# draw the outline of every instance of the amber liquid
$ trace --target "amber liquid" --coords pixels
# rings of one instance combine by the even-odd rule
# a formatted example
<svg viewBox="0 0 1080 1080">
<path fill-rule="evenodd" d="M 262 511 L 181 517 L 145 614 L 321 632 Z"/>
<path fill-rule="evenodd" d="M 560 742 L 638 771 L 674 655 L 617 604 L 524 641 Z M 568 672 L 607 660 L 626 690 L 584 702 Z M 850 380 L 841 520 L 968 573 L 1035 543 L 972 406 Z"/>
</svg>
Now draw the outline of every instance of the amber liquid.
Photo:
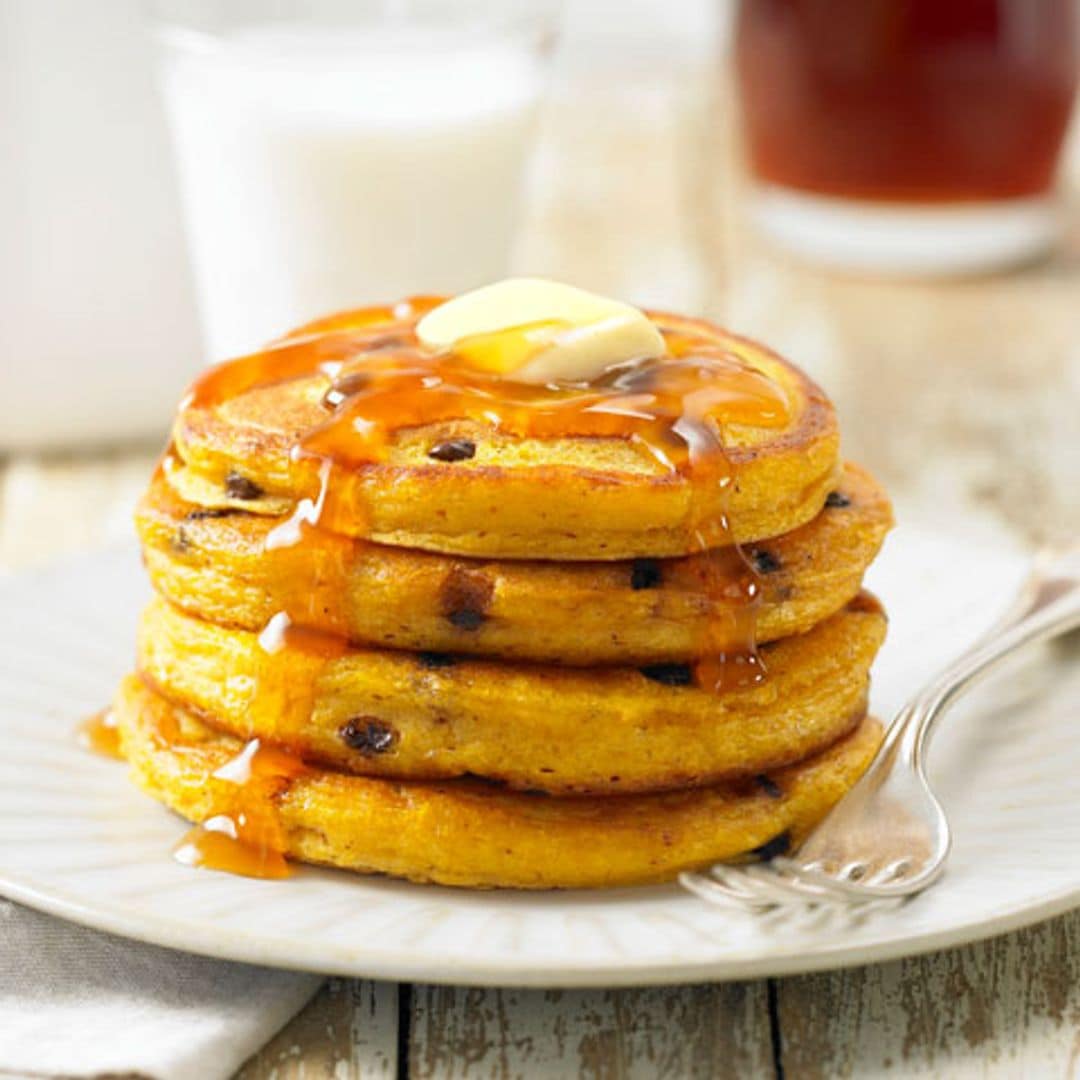
<svg viewBox="0 0 1080 1080">
<path fill-rule="evenodd" d="M 997 200 L 1042 194 L 1051 187 L 1077 84 L 1076 14 L 1073 0 L 741 0 L 737 19 L 736 60 L 745 133 L 752 172 L 763 181 L 816 194 L 913 202 Z"/>
<path fill-rule="evenodd" d="M 239 754 L 212 774 L 221 793 L 214 813 L 184 836 L 173 851 L 177 860 L 189 865 L 211 868 L 251 877 L 280 878 L 290 875 L 289 866 L 283 854 L 286 846 L 275 800 L 288 783 L 307 772 L 302 762 L 286 752 L 252 739 Z"/>
<path fill-rule="evenodd" d="M 257 387 L 313 376 L 321 380 L 325 421 L 297 438 L 291 457 L 316 461 L 321 484 L 317 498 L 301 500 L 292 518 L 271 532 L 267 545 L 310 545 L 329 561 L 339 556 L 335 522 L 364 520 L 365 510 L 335 482 L 342 472 L 383 459 L 396 431 L 445 421 L 470 420 L 502 434 L 548 438 L 590 436 L 622 438 L 666 470 L 713 484 L 722 497 L 734 480 L 720 436 L 724 422 L 778 428 L 790 422 L 790 406 L 782 389 L 735 352 L 709 338 L 688 332 L 666 334 L 667 357 L 615 366 L 590 383 L 538 387 L 515 383 L 496 374 L 508 354 L 518 358 L 549 332 L 544 323 L 470 340 L 455 352 L 433 354 L 421 346 L 414 331 L 418 319 L 441 300 L 415 298 L 390 307 L 347 312 L 302 328 L 262 352 L 212 368 L 193 385 L 184 406 L 211 407 Z M 301 761 L 252 739 L 238 757 L 215 773 L 215 812 L 181 841 L 176 854 L 183 862 L 255 876 L 281 877 L 288 872 L 275 801 L 291 780 L 305 772 Z M 722 612 L 701 636 L 695 673 L 700 686 L 715 691 L 759 681 L 764 674 L 753 639 L 758 591 L 757 575 L 731 543 L 728 517 L 694 507 L 686 522 L 689 545 L 703 554 L 692 564 L 698 590 Z M 287 708 L 311 709 L 318 670 L 349 647 L 344 638 L 305 628 L 306 601 L 275 616 L 260 638 L 266 659 L 249 704 L 260 730 L 273 730 L 273 718 Z M 308 678 L 280 679 L 272 655 L 284 646 L 309 658 Z M 173 467 L 168 452 L 161 467 Z"/>
<path fill-rule="evenodd" d="M 277 799 L 293 780 L 308 772 L 302 760 L 281 748 L 252 737 L 238 755 L 213 773 L 214 810 L 203 823 L 190 830 L 173 850 L 176 858 L 185 864 L 261 878 L 283 878 L 291 872 L 283 853 L 287 846 L 277 810 Z M 327 662 L 344 654 L 348 646 L 344 638 L 298 626 L 283 612 L 273 618 L 258 639 L 264 661 L 255 676 L 254 694 L 249 706 L 252 727 L 272 731 L 274 718 L 295 707 L 309 714 L 313 706 L 316 672 Z M 295 659 L 304 656 L 311 678 L 285 677 L 272 658 L 287 647 Z"/>
<path fill-rule="evenodd" d="M 81 745 L 100 755 L 116 759 L 122 759 L 119 734 L 114 713 L 109 707 L 93 714 L 78 725 L 77 736 Z"/>
</svg>

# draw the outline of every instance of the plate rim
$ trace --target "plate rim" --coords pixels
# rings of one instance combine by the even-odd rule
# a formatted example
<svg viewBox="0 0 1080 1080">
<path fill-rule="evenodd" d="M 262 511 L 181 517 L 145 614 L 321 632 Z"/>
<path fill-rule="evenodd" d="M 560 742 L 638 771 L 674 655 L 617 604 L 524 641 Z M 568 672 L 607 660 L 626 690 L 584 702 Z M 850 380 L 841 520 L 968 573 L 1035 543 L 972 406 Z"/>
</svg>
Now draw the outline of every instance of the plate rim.
<svg viewBox="0 0 1080 1080">
<path fill-rule="evenodd" d="M 130 914 L 105 907 L 83 904 L 59 890 L 34 884 L 32 877 L 18 878 L 0 869 L 0 895 L 39 911 L 97 930 L 143 943 L 214 958 L 272 968 L 334 976 L 444 985 L 547 989 L 674 985 L 781 977 L 881 963 L 975 943 L 1024 928 L 1080 908 L 1080 883 L 1067 887 L 1028 906 L 1003 910 L 975 922 L 893 938 L 877 943 L 811 945 L 800 941 L 797 952 L 690 962 L 648 961 L 612 966 L 596 965 L 573 968 L 520 967 L 509 957 L 506 964 L 443 962 L 435 966 L 407 953 L 365 949 L 351 959 L 346 951 L 341 956 L 304 960 L 288 940 L 207 929 L 180 920 Z"/>
<path fill-rule="evenodd" d="M 511 954 L 474 961 L 397 947 L 386 949 L 368 942 L 358 949 L 323 943 L 308 953 L 292 938 L 218 929 L 215 925 L 156 915 L 150 910 L 133 911 L 113 903 L 83 901 L 68 885 L 44 882 L 34 874 L 0 868 L 0 896 L 88 928 L 156 946 L 224 960 L 295 971 L 352 977 L 449 985 L 530 988 L 582 988 L 667 985 L 780 977 L 890 961 L 969 944 L 1028 927 L 1080 907 L 1080 878 L 1019 907 L 1015 901 L 984 913 L 974 921 L 898 934 L 880 940 L 846 943 L 843 937 L 822 937 L 817 943 L 802 939 L 788 950 L 752 954 L 745 946 L 698 961 L 686 958 L 630 959 L 619 963 L 590 961 L 568 968 L 565 958 L 551 965 L 534 956 L 525 967 Z M 129 542 L 70 554 L 18 573 L 0 573 L 0 598 L 13 601 L 36 581 L 123 558 L 137 566 L 137 547 Z M 993 550 L 996 555 L 1016 560 L 1021 552 L 1003 544 Z M 718 906 L 714 912 L 721 921 L 726 913 Z"/>
</svg>

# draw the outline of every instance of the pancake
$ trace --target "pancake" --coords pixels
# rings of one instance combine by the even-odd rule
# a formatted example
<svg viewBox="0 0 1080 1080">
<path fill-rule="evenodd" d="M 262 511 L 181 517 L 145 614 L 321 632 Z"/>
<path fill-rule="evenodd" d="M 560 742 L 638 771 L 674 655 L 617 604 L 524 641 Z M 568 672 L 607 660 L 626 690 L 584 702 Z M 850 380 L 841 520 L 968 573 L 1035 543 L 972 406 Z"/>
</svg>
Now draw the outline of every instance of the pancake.
<svg viewBox="0 0 1080 1080">
<path fill-rule="evenodd" d="M 281 745 L 303 758 L 355 773 L 421 779 L 472 775 L 501 781 L 516 789 L 566 793 L 611 793 L 699 786 L 726 776 L 755 773 L 802 759 L 835 741 L 864 716 L 871 663 L 885 635 L 885 618 L 876 602 L 865 594 L 808 633 L 774 642 L 760 651 L 768 675 L 762 682 L 711 694 L 692 685 L 687 666 L 575 669 L 347 647 L 335 639 L 309 633 L 285 635 L 228 629 L 183 614 L 158 598 L 143 613 L 138 636 L 138 670 L 161 694 L 229 733 Z"/>
<path fill-rule="evenodd" d="M 167 458 L 166 478 L 184 500 L 209 508 L 235 507 L 255 513 L 290 513 L 305 501 L 320 508 L 322 525 L 335 532 L 387 544 L 467 556 L 585 560 L 686 555 L 719 543 L 749 542 L 784 534 L 814 518 L 838 479 L 839 467 L 837 419 L 825 394 L 797 368 L 760 346 L 703 321 L 660 314 L 650 316 L 670 341 L 690 342 L 741 367 L 738 375 L 758 394 L 765 385 L 786 404 L 783 419 L 738 420 L 711 424 L 724 452 L 709 468 L 675 469 L 663 457 L 674 450 L 670 442 L 636 442 L 625 419 L 604 435 L 520 434 L 503 421 L 446 418 L 399 427 L 388 434 L 377 460 L 353 460 L 354 448 L 297 454 L 328 422 L 329 374 L 310 371 L 318 363 L 340 364 L 385 355 L 385 342 L 410 341 L 418 312 L 408 304 L 348 313 L 300 330 L 262 354 L 216 370 L 198 383 L 174 423 L 174 453 Z M 467 445 L 467 460 L 439 449 Z"/>
<path fill-rule="evenodd" d="M 615 886 L 665 881 L 686 869 L 795 845 L 862 774 L 881 740 L 880 726 L 867 719 L 851 734 L 816 757 L 756 779 L 692 792 L 601 798 L 559 799 L 501 791 L 473 781 L 403 783 L 314 770 L 281 782 L 267 793 L 267 811 L 273 814 L 283 854 L 301 861 L 454 886 L 535 889 Z M 218 733 L 165 702 L 132 677 L 122 684 L 115 707 L 123 747 L 139 787 L 190 821 L 201 822 L 236 804 L 238 785 L 214 775 L 241 751 L 241 741 Z"/>
<path fill-rule="evenodd" d="M 319 541 L 269 549 L 266 540 L 284 520 L 230 509 L 211 510 L 181 501 L 159 476 L 142 500 L 136 517 L 146 565 L 155 590 L 187 613 L 222 625 L 255 631 L 285 610 L 296 623 L 344 636 L 357 645 L 488 656 L 582 666 L 690 661 L 712 622 L 735 621 L 747 602 L 745 589 L 735 589 L 734 598 L 710 597 L 701 590 L 700 558 L 569 563 L 469 560 L 322 534 Z M 845 606 L 858 593 L 864 572 L 877 553 L 891 521 L 891 508 L 883 491 L 866 471 L 848 463 L 825 509 L 809 523 L 792 533 L 746 549 L 760 595 L 754 612 L 756 639 L 761 643 L 804 632 Z M 728 561 L 734 582 L 747 578 L 745 565 L 734 551 Z"/>
</svg>

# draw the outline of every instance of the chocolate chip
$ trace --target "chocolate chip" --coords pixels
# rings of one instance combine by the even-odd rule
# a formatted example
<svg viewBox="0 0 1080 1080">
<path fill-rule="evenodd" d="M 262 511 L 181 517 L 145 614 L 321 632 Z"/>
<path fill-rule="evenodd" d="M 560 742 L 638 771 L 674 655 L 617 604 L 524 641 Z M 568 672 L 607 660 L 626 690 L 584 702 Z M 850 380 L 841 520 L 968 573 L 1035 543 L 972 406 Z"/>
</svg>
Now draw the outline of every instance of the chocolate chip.
<svg viewBox="0 0 1080 1080">
<path fill-rule="evenodd" d="M 442 441 L 434 445 L 428 452 L 428 457 L 445 462 L 456 462 L 473 458 L 476 451 L 475 443 L 467 439 L 460 438 Z"/>
<path fill-rule="evenodd" d="M 503 790 L 507 789 L 507 784 L 505 780 L 495 777 L 486 776 L 466 771 L 462 775 L 462 779 L 494 789 Z"/>
<path fill-rule="evenodd" d="M 482 612 L 470 609 L 463 609 L 450 612 L 447 617 L 452 624 L 459 629 L 470 631 L 474 631 L 480 627 L 485 620 L 485 616 Z"/>
<path fill-rule="evenodd" d="M 383 334 L 368 340 L 364 346 L 364 352 L 368 353 L 407 346 L 410 340 L 403 334 L 395 333 L 397 334 Z"/>
<path fill-rule="evenodd" d="M 195 521 L 207 519 L 215 519 L 227 517 L 237 514 L 248 512 L 242 511 L 231 508 L 202 508 L 188 512 L 185 516 L 185 521 Z"/>
<path fill-rule="evenodd" d="M 639 669 L 641 674 L 650 679 L 667 686 L 687 686 L 693 683 L 693 672 L 688 664 L 664 663 L 644 666 Z"/>
<path fill-rule="evenodd" d="M 660 585 L 662 580 L 662 568 L 657 559 L 640 558 L 633 561 L 631 571 L 631 586 L 633 590 L 642 590 L 654 588 Z"/>
<path fill-rule="evenodd" d="M 451 667 L 457 662 L 451 654 L 426 651 L 422 651 L 417 654 L 418 661 L 424 667 L 430 669 L 439 669 Z"/>
<path fill-rule="evenodd" d="M 756 855 L 763 860 L 769 860 L 777 856 L 786 854 L 790 850 L 791 842 L 790 832 L 785 830 L 762 845 L 752 850 L 751 854 Z"/>
<path fill-rule="evenodd" d="M 494 586 L 491 580 L 481 573 L 455 565 L 448 574 L 441 589 L 440 600 L 444 616 L 457 628 L 468 631 L 475 631 L 484 623 L 493 596 Z"/>
<path fill-rule="evenodd" d="M 336 409 L 348 399 L 367 388 L 371 383 L 371 377 L 368 373 L 360 372 L 352 372 L 337 379 L 323 397 L 322 404 L 327 408 Z"/>
<path fill-rule="evenodd" d="M 829 493 L 825 501 L 825 506 L 829 508 L 845 508 L 851 505 L 851 500 L 849 496 L 839 491 L 834 491 Z"/>
<path fill-rule="evenodd" d="M 184 555 L 190 550 L 190 543 L 183 525 L 179 525 L 169 541 L 172 551 L 179 555 Z"/>
<path fill-rule="evenodd" d="M 367 756 L 374 756 L 388 752 L 397 740 L 396 731 L 390 726 L 370 717 L 356 717 L 346 722 L 339 730 L 339 736 L 351 748 Z"/>
<path fill-rule="evenodd" d="M 782 798 L 783 793 L 779 786 L 767 775 L 761 774 L 755 777 L 756 782 L 769 797 L 776 799 Z"/>
<path fill-rule="evenodd" d="M 259 498 L 264 494 L 263 489 L 253 481 L 237 472 L 231 471 L 226 475 L 224 485 L 226 494 L 230 497 L 242 500 L 251 500 Z"/>
<path fill-rule="evenodd" d="M 767 549 L 760 548 L 751 551 L 749 557 L 755 571 L 761 574 L 767 574 L 772 573 L 780 569 L 782 564 L 778 557 Z"/>
</svg>

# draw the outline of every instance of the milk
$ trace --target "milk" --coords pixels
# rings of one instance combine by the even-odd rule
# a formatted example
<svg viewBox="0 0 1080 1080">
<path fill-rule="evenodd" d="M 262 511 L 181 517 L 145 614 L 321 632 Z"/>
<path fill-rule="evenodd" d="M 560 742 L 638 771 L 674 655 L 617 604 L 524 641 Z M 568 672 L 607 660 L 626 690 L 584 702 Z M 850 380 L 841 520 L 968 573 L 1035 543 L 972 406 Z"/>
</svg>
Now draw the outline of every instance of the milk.
<svg viewBox="0 0 1080 1080">
<path fill-rule="evenodd" d="M 541 82 L 540 58 L 525 40 L 379 26 L 364 30 L 262 28 L 217 37 L 175 28 L 164 32 L 164 88 L 172 125 L 208 356 L 215 360 L 250 350 L 288 328 L 332 309 L 394 300 L 410 293 L 459 291 L 505 276 L 514 234 L 518 199 Z"/>
</svg>

